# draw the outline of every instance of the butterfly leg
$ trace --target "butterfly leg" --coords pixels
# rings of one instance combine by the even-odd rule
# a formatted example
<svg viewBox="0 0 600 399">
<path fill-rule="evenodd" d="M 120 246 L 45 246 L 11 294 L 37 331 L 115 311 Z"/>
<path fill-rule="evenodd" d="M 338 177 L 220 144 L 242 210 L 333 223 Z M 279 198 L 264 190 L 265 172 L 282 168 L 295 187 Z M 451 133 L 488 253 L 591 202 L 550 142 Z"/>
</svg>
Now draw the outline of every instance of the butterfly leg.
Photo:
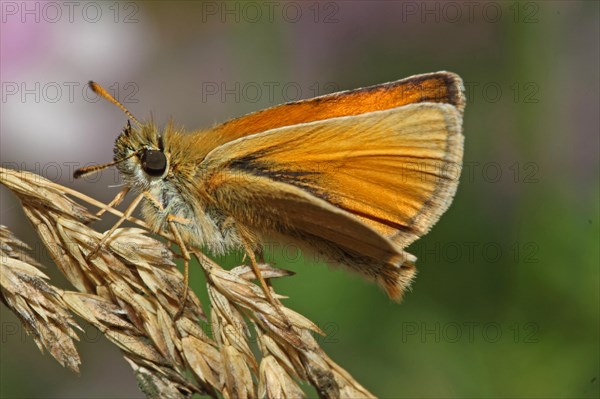
<svg viewBox="0 0 600 399">
<path fill-rule="evenodd" d="M 181 222 L 180 218 L 178 218 L 174 215 L 168 215 L 167 220 L 171 231 L 175 239 L 177 244 L 180 248 L 183 256 L 184 262 L 184 289 L 182 297 L 180 302 L 180 306 L 177 312 L 174 317 L 174 320 L 177 320 L 182 314 L 187 300 L 189 279 L 189 262 L 191 258 L 189 253 L 177 228 L 175 224 L 177 222 Z"/>
<path fill-rule="evenodd" d="M 255 275 L 259 282 L 268 301 L 276 307 L 277 304 L 271 293 L 269 285 L 263 277 L 259 267 L 257 257 L 261 261 L 259 262 L 264 263 L 263 253 L 260 247 L 253 246 L 250 244 L 254 241 L 250 238 L 254 235 L 242 225 L 237 223 L 233 217 L 229 217 L 224 222 L 221 228 L 225 231 L 229 229 L 234 229 L 239 236 L 243 245 L 245 252 L 242 262 L 244 262 L 247 255 L 250 260 L 251 266 Z"/>
<path fill-rule="evenodd" d="M 130 189 L 129 187 L 126 187 L 118 193 L 109 204 L 108 204 L 103 208 L 98 211 L 94 216 L 99 217 L 106 212 L 109 208 L 114 207 L 121 203 Z"/>
<path fill-rule="evenodd" d="M 261 271 L 256 258 L 256 254 L 247 240 L 242 236 L 242 240 L 245 251 L 250 260 L 251 265 L 255 275 L 259 282 L 262 288 L 267 299 L 270 303 L 276 307 L 278 306 L 278 301 L 277 303 L 271 293 L 271 290 L 268 284 L 262 275 Z M 262 254 L 258 255 L 262 258 Z"/>
<path fill-rule="evenodd" d="M 86 258 L 87 262 L 96 256 L 98 252 L 106 243 L 110 237 L 119 226 L 126 220 L 130 217 L 135 209 L 139 204 L 145 195 L 145 192 L 137 196 L 129 206 L 120 218 L 107 233 L 105 233 L 103 237 L 95 248 Z"/>
<path fill-rule="evenodd" d="M 173 214 L 167 214 L 167 222 L 176 244 L 180 247 L 184 261 L 184 288 L 179 308 L 174 317 L 176 321 L 182 314 L 184 310 L 188 295 L 189 275 L 189 262 L 191 257 L 177 228 L 176 223 L 187 224 L 191 221 L 177 216 Z M 164 211 L 164 208 L 160 202 L 148 192 L 143 193 L 159 210 Z"/>
</svg>

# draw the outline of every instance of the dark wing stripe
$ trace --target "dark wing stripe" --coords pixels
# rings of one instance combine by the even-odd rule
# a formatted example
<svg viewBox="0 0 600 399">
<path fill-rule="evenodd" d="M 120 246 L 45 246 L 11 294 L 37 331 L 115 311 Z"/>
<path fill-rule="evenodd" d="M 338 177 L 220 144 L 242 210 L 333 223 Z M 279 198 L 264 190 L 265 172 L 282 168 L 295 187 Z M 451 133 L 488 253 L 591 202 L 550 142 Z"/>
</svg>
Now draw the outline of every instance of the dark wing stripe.
<svg viewBox="0 0 600 399">
<path fill-rule="evenodd" d="M 328 195 L 318 188 L 317 179 L 319 172 L 290 170 L 283 168 L 279 165 L 271 162 L 265 162 L 258 159 L 265 156 L 265 151 L 259 151 L 230 161 L 228 165 L 231 169 L 252 174 L 256 176 L 266 177 L 275 181 L 292 185 L 306 191 L 311 194 L 328 202 Z"/>
</svg>

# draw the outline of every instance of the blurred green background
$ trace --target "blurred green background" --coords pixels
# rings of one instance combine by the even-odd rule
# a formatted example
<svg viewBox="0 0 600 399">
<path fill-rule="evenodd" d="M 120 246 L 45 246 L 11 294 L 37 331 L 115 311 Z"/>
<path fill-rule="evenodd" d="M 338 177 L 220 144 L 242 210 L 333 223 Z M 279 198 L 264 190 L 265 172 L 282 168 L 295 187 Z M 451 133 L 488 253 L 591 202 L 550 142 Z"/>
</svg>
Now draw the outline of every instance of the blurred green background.
<svg viewBox="0 0 600 399">
<path fill-rule="evenodd" d="M 275 283 L 277 291 L 290 297 L 285 304 L 315 321 L 330 335 L 319 339 L 327 353 L 366 387 L 381 398 L 595 398 L 599 396 L 599 115 L 599 3 L 594 1 L 488 2 L 223 2 L 2 2 L 1 61 L 2 88 L 1 153 L 3 166 L 31 170 L 107 202 L 118 190 L 118 177 L 106 172 L 98 181 L 74 181 L 69 177 L 74 165 L 105 162 L 112 158 L 112 144 L 126 120 L 119 110 L 105 102 L 91 102 L 83 85 L 92 78 L 106 86 L 140 119 L 152 115 L 161 126 L 171 118 L 192 130 L 282 102 L 389 81 L 420 73 L 447 70 L 461 74 L 467 87 L 465 166 L 454 204 L 430 233 L 408 248 L 418 257 L 418 277 L 402 305 L 394 304 L 376 287 L 348 273 L 300 259 L 293 247 L 277 247 L 269 253 L 280 266 L 297 271 L 296 276 Z M 119 352 L 89 326 L 79 345 L 83 363 L 80 377 L 62 368 L 48 354 L 42 356 L 5 307 L 1 308 L 0 396 L 8 398 L 142 398 L 133 376 Z M 56 285 L 69 288 L 45 254 L 11 193 L 1 189 L 1 222 L 32 246 Z M 201 298 L 206 298 L 199 268 L 194 268 L 191 285 Z M 98 226 L 108 228 L 114 220 L 109 217 Z M 234 265 L 234 255 L 222 263 Z"/>
</svg>

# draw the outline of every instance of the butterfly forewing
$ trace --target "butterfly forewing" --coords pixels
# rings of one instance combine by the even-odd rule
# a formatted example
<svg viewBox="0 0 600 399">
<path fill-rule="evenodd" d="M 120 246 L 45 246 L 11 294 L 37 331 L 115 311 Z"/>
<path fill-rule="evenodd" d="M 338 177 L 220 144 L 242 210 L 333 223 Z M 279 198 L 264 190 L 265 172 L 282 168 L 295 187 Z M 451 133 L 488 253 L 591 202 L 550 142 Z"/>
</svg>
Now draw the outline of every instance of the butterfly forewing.
<svg viewBox="0 0 600 399">
<path fill-rule="evenodd" d="M 297 240 L 336 263 L 345 265 L 378 282 L 392 298 L 399 299 L 409 284 L 414 272 L 414 257 L 402 249 L 430 229 L 449 205 L 456 190 L 463 155 L 462 117 L 464 102 L 462 82 L 457 75 L 443 72 L 419 76 L 368 88 L 328 95 L 309 100 L 286 104 L 235 119 L 207 132 L 205 138 L 216 144 L 199 165 L 203 172 L 202 187 L 214 201 L 215 206 L 234 219 L 240 230 L 257 232 L 262 237 L 277 234 Z"/>
<path fill-rule="evenodd" d="M 230 177 L 229 185 L 237 185 L 239 173 L 266 178 L 273 182 L 285 183 L 352 215 L 356 221 L 364 222 L 385 236 L 393 237 L 404 246 L 427 231 L 449 204 L 458 183 L 456 173 L 447 173 L 459 166 L 462 158 L 462 136 L 460 132 L 460 114 L 455 107 L 443 104 L 423 103 L 349 117 L 343 117 L 285 127 L 242 138 L 224 145 L 212 151 L 203 162 L 210 174 L 219 172 L 220 183 L 211 185 L 211 190 L 217 190 Z M 263 185 L 267 198 L 279 198 L 280 194 L 273 185 Z"/>
</svg>

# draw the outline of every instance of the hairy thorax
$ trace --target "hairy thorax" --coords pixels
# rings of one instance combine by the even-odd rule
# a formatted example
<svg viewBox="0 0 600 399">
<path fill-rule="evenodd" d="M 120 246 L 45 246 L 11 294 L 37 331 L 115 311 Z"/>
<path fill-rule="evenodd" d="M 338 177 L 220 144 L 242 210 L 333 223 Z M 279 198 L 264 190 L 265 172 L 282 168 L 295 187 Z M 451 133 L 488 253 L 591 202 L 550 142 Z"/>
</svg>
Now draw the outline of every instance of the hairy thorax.
<svg viewBox="0 0 600 399">
<path fill-rule="evenodd" d="M 192 201 L 187 201 L 185 195 L 168 182 L 162 181 L 151 183 L 147 190 L 148 195 L 144 200 L 142 206 L 142 213 L 151 228 L 157 231 L 169 231 L 168 220 L 175 222 L 184 242 L 193 247 L 206 247 L 215 254 L 221 254 L 233 248 L 242 246 L 234 224 L 227 216 L 213 207 L 196 198 Z"/>
</svg>

